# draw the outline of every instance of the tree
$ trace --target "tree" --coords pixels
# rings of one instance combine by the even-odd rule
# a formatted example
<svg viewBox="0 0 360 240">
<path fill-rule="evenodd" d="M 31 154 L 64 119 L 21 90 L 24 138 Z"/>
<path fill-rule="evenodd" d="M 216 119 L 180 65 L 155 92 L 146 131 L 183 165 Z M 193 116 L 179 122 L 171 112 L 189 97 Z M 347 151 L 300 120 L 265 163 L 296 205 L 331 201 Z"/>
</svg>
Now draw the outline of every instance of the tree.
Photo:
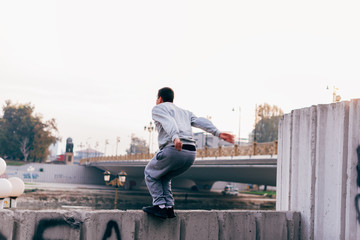
<svg viewBox="0 0 360 240">
<path fill-rule="evenodd" d="M 29 139 L 28 137 L 24 137 L 23 140 L 20 140 L 20 150 L 24 157 L 24 161 L 26 162 L 30 153 Z"/>
<path fill-rule="evenodd" d="M 147 145 L 145 140 L 134 136 L 132 134 L 131 141 L 129 149 L 126 150 L 127 154 L 147 153 L 149 153 L 149 147 Z"/>
<path fill-rule="evenodd" d="M 254 141 L 259 142 L 269 142 L 274 141 L 278 139 L 278 124 L 280 119 L 283 114 L 283 112 L 277 105 L 271 106 L 265 102 L 263 105 L 260 105 L 256 107 L 256 114 L 255 127 L 252 133 Z"/>
<path fill-rule="evenodd" d="M 6 104 L 3 108 L 4 113 L 2 118 L 0 118 L 0 154 L 5 155 L 11 159 L 21 159 L 25 161 L 30 157 L 34 161 L 44 161 L 49 154 L 48 149 L 51 144 L 55 143 L 57 139 L 52 133 L 57 130 L 56 123 L 54 119 L 44 122 L 41 115 L 34 115 L 34 107 L 29 104 L 12 104 L 11 100 L 6 100 Z"/>
</svg>

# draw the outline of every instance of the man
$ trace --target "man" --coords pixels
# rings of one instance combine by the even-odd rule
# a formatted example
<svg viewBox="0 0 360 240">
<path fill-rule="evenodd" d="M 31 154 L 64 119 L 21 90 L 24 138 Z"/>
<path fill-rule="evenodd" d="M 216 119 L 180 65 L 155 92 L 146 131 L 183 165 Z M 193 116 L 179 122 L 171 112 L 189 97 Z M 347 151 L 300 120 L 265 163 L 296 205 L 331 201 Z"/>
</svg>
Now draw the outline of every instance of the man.
<svg viewBox="0 0 360 240">
<path fill-rule="evenodd" d="M 158 217 L 165 218 L 171 218 L 175 217 L 174 210 L 174 199 L 171 190 L 171 179 L 183 173 L 191 167 L 194 162 L 196 155 L 195 141 L 193 138 L 192 127 L 197 127 L 222 139 L 234 144 L 234 136 L 228 133 L 220 132 L 207 118 L 198 118 L 191 112 L 180 108 L 173 104 L 174 94 L 173 89 L 165 87 L 159 90 L 157 96 L 156 105 L 152 110 L 152 116 L 159 134 L 158 136 L 159 150 L 151 161 L 147 165 L 144 172 L 145 176 L 145 181 L 149 191 L 153 199 L 153 206 L 143 208 L 143 211 Z"/>
</svg>

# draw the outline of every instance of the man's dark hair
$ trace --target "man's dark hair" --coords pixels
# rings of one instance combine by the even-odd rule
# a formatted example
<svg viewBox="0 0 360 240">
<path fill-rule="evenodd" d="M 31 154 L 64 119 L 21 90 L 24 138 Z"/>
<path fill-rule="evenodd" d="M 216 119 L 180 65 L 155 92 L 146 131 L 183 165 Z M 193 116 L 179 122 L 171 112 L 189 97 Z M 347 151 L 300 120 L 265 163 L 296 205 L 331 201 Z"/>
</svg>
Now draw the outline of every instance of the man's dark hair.
<svg viewBox="0 0 360 240">
<path fill-rule="evenodd" d="M 165 88 L 161 88 L 158 92 L 158 97 L 162 97 L 163 102 L 173 102 L 174 96 L 174 92 L 171 88 L 167 87 L 163 87 Z"/>
</svg>

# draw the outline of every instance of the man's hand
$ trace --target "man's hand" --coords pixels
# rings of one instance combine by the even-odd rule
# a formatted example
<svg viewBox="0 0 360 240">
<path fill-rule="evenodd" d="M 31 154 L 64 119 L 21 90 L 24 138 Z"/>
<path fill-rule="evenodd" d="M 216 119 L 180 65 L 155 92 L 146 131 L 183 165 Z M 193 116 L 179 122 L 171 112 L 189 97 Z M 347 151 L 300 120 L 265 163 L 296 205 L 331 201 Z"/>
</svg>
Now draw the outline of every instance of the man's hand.
<svg viewBox="0 0 360 240">
<path fill-rule="evenodd" d="M 174 145 L 175 149 L 177 149 L 179 151 L 183 150 L 182 149 L 183 144 L 179 138 L 175 138 L 174 141 Z"/>
<path fill-rule="evenodd" d="M 223 133 L 225 132 L 221 133 L 220 133 L 219 137 L 224 140 L 230 143 L 234 143 L 234 135 L 227 133 Z"/>
</svg>

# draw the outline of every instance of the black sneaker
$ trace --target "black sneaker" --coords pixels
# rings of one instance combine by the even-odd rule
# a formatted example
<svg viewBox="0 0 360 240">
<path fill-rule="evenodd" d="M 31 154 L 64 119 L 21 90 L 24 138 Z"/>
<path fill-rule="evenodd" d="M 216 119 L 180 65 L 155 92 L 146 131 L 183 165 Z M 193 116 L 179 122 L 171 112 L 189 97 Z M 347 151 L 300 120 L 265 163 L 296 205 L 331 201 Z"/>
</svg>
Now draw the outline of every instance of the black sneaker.
<svg viewBox="0 0 360 240">
<path fill-rule="evenodd" d="M 164 218 L 164 219 L 168 217 L 167 210 L 166 208 L 161 209 L 160 207 L 156 205 L 156 206 L 143 207 L 142 210 L 147 213 L 151 214 L 157 217 Z"/>
<path fill-rule="evenodd" d="M 176 216 L 174 212 L 174 208 L 173 207 L 171 208 L 167 208 L 167 217 L 170 218 L 175 218 Z"/>
</svg>

